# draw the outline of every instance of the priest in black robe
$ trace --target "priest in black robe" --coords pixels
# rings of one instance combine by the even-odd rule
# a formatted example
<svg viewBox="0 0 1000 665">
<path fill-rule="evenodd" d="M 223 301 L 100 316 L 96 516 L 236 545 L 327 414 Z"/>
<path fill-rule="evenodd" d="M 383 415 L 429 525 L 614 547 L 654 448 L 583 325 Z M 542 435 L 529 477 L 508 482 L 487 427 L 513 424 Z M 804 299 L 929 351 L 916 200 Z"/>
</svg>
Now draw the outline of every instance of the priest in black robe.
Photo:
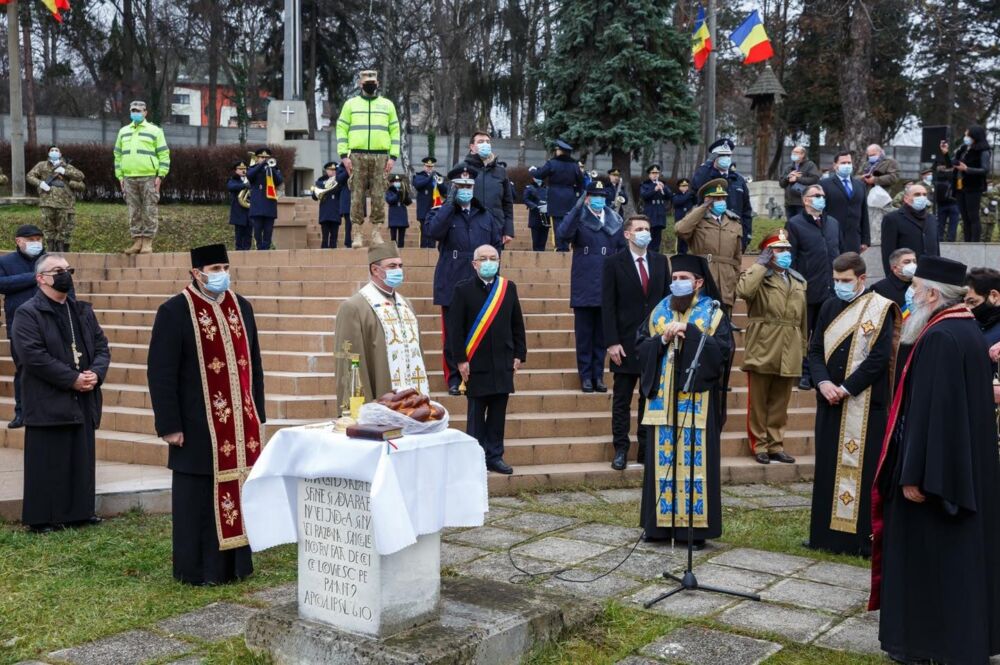
<svg viewBox="0 0 1000 665">
<path fill-rule="evenodd" d="M 687 543 L 689 514 L 693 524 L 693 547 L 702 549 L 705 540 L 722 536 L 720 435 L 724 420 L 724 375 L 733 344 L 730 322 L 718 304 L 719 293 L 704 258 L 696 255 L 675 255 L 671 260 L 672 275 L 671 294 L 657 305 L 639 328 L 636 347 L 641 365 L 640 389 L 648 402 L 642 424 L 651 427 L 651 442 L 646 448 L 640 520 L 646 541 L 674 539 Z M 691 394 L 681 393 L 700 342 L 704 336 L 705 344 Z M 695 482 L 689 498 L 689 464 L 693 459 Z M 694 456 L 687 444 L 694 440 Z"/>
<path fill-rule="evenodd" d="M 148 355 L 147 379 L 155 418 L 156 433 L 169 444 L 168 467 L 172 470 L 173 574 L 176 580 L 195 585 L 215 585 L 250 576 L 253 569 L 249 545 L 227 548 L 220 542 L 216 503 L 217 461 L 227 454 L 229 443 L 241 449 L 239 456 L 256 456 L 260 449 L 261 438 L 217 441 L 214 391 L 211 402 L 206 403 L 203 381 L 211 375 L 227 376 L 233 365 L 247 366 L 240 381 L 250 380 L 249 394 L 236 397 L 227 393 L 227 421 L 233 422 L 241 410 L 262 424 L 266 421 L 263 370 L 256 324 L 250 302 L 229 290 L 229 260 L 223 244 L 192 249 L 192 285 L 160 306 L 154 322 Z M 189 302 L 197 303 L 201 311 L 211 310 L 213 304 L 220 305 L 226 314 L 205 327 L 215 340 L 224 333 L 230 335 L 229 351 L 243 349 L 248 353 L 233 362 L 227 351 L 206 366 L 197 335 Z M 236 504 L 236 511 L 240 508 L 238 493 L 219 510 Z M 241 523 L 240 514 L 232 522 Z M 247 468 L 239 471 L 245 477 Z"/>
<path fill-rule="evenodd" d="M 857 253 L 848 252 L 833 261 L 833 279 L 838 297 L 829 299 L 821 305 L 808 351 L 808 360 L 817 396 L 817 410 L 815 422 L 815 469 L 809 543 L 812 548 L 852 555 L 871 556 L 871 486 L 881 449 L 891 396 L 891 372 L 899 326 L 899 311 L 892 301 L 865 289 L 866 263 Z"/>
<path fill-rule="evenodd" d="M 873 492 L 872 595 L 868 609 L 881 609 L 879 637 L 883 649 L 900 662 L 939 662 L 951 665 L 986 664 L 991 655 L 1000 652 L 1000 465 L 996 443 L 991 381 L 985 341 L 971 313 L 963 304 L 966 265 L 938 257 L 922 257 L 914 277 L 914 310 L 903 325 L 902 340 L 914 346 L 893 401 Z"/>
<path fill-rule="evenodd" d="M 95 513 L 95 431 L 100 425 L 102 407 L 101 388 L 111 360 L 108 343 L 89 303 L 78 301 L 70 295 L 73 286 L 72 269 L 64 257 L 48 253 L 37 261 L 35 276 L 38 289 L 32 298 L 18 308 L 13 320 L 12 340 L 22 371 L 23 418 L 25 422 L 22 522 L 35 532 L 49 532 L 56 528 L 99 523 Z"/>
</svg>

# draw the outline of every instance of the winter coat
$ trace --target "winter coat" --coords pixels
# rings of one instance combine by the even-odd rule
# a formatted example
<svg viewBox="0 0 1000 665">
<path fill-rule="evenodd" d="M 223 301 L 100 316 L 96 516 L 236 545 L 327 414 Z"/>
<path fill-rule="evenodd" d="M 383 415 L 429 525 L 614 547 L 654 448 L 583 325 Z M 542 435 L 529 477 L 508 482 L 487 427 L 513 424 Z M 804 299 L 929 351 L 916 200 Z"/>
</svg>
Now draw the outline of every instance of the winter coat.
<svg viewBox="0 0 1000 665">
<path fill-rule="evenodd" d="M 802 362 L 806 352 L 808 335 L 805 278 L 793 270 L 787 270 L 787 279 L 775 270 L 760 264 L 755 264 L 740 275 L 736 294 L 747 302 L 749 319 L 744 346 L 743 370 L 785 377 L 800 377 L 802 370 Z"/>
<path fill-rule="evenodd" d="M 736 297 L 736 284 L 741 270 L 742 252 L 742 226 L 740 218 L 735 212 L 727 210 L 718 221 L 712 215 L 707 204 L 702 204 L 691 210 L 675 227 L 677 237 L 687 242 L 689 253 L 704 256 L 707 260 L 711 274 L 720 292 L 720 301 L 727 306 L 734 305 Z"/>
</svg>

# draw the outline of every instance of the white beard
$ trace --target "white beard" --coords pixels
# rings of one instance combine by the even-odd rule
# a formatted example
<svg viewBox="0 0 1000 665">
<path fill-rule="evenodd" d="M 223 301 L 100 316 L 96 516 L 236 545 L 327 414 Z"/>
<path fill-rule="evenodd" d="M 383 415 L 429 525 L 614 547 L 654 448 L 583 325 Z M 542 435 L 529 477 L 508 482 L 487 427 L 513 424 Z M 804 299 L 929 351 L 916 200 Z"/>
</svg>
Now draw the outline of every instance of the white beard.
<svg viewBox="0 0 1000 665">
<path fill-rule="evenodd" d="M 914 307 L 907 318 L 903 323 L 901 332 L 900 343 L 908 345 L 913 345 L 928 322 L 935 312 L 932 308 L 926 305 Z"/>
</svg>

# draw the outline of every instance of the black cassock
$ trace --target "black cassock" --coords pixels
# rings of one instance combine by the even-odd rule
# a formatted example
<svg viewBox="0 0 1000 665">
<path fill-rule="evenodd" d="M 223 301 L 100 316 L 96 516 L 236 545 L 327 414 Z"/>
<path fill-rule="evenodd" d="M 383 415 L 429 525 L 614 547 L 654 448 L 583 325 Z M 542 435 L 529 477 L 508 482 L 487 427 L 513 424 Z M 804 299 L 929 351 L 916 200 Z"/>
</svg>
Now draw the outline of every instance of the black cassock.
<svg viewBox="0 0 1000 665">
<path fill-rule="evenodd" d="M 990 655 L 1000 652 L 1000 515 L 998 511 L 1000 470 L 996 441 L 990 370 L 984 338 L 973 318 L 959 318 L 935 323 L 913 349 L 912 361 L 902 388 L 902 407 L 876 482 L 882 499 L 881 558 L 878 549 L 873 553 L 873 609 L 881 604 L 879 639 L 886 652 L 914 659 L 930 659 L 951 665 L 986 664 Z M 901 488 L 916 485 L 927 498 L 922 504 L 905 499 Z"/>
<path fill-rule="evenodd" d="M 894 309 L 887 317 L 877 338 L 872 342 L 868 356 L 852 374 L 846 375 L 854 333 L 841 343 L 826 362 L 825 356 L 824 335 L 831 322 L 851 304 L 832 297 L 822 305 L 810 343 L 808 354 L 812 379 L 817 387 L 821 381 L 830 381 L 836 386 L 842 386 L 853 395 L 860 395 L 866 388 L 871 388 L 862 471 L 856 534 L 830 529 L 835 480 L 840 444 L 842 405 L 830 405 L 817 388 L 817 410 L 815 422 L 815 469 L 809 541 L 812 547 L 838 553 L 871 556 L 871 488 L 881 450 L 891 397 L 889 369 L 894 353 Z"/>
<path fill-rule="evenodd" d="M 157 311 L 149 347 L 147 376 L 158 437 L 181 431 L 184 435 L 183 447 L 169 446 L 168 467 L 173 471 L 172 494 L 173 538 L 173 574 L 176 579 L 193 584 L 219 584 L 250 575 L 253 570 L 250 548 L 246 546 L 220 551 L 215 521 L 214 486 L 214 467 L 211 438 L 205 404 L 196 341 L 189 307 L 183 293 L 166 301 Z M 244 320 L 250 352 L 253 396 L 261 424 L 266 423 L 263 371 L 256 325 L 251 305 L 244 298 L 236 296 Z"/>
<path fill-rule="evenodd" d="M 705 477 L 708 485 L 704 493 L 708 501 L 708 528 L 693 528 L 693 540 L 718 538 L 722 533 L 721 478 L 721 430 L 725 420 L 723 406 L 726 394 L 723 389 L 722 382 L 732 345 L 732 334 L 728 318 L 723 315 L 714 335 L 707 337 L 693 391 L 710 393 L 705 435 Z M 686 508 L 678 504 L 676 533 L 669 527 L 657 527 L 657 508 L 656 465 L 658 426 L 651 426 L 650 442 L 645 452 L 640 522 L 647 540 L 661 540 L 674 539 L 686 542 L 688 537 Z M 641 366 L 640 389 L 648 401 L 655 397 L 661 385 L 661 370 L 663 355 L 668 347 L 663 345 L 659 336 L 649 337 L 649 318 L 638 329 L 636 346 Z M 688 323 L 681 352 L 675 361 L 675 385 L 680 391 L 686 379 L 686 371 L 692 364 L 702 333 L 694 324 Z M 685 439 L 678 433 L 678 440 L 682 445 Z M 683 446 L 679 446 L 678 454 L 683 456 Z M 683 415 L 677 422 L 684 422 Z M 684 479 L 678 478 L 678 486 Z"/>
</svg>

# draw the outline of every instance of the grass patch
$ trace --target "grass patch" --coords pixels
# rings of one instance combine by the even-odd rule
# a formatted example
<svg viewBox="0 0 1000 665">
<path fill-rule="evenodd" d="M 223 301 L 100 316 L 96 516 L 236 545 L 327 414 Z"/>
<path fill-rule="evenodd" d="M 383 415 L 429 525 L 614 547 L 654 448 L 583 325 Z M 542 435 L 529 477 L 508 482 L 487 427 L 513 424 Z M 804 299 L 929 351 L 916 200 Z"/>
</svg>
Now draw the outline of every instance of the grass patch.
<svg viewBox="0 0 1000 665">
<path fill-rule="evenodd" d="M 294 545 L 275 548 L 254 556 L 255 574 L 243 583 L 216 587 L 190 587 L 172 579 L 170 516 L 132 512 L 91 529 L 68 530 L 39 537 L 11 524 L 0 525 L 0 634 L 0 665 L 41 657 L 53 650 L 76 645 L 119 632 L 151 625 L 166 618 L 222 600 L 247 603 L 246 594 L 296 580 L 296 551 Z M 238 659 L 227 661 L 223 653 L 216 662 L 248 662 Z"/>
<path fill-rule="evenodd" d="M 178 204 L 164 204 L 159 207 L 159 226 L 153 249 L 158 252 L 188 251 L 196 237 L 199 244 L 226 243 L 230 250 L 234 248 L 233 228 L 228 224 L 228 206 Z M 125 204 L 93 203 L 78 202 L 76 206 L 76 224 L 71 240 L 71 251 L 80 252 L 114 253 L 122 251 L 131 244 L 127 210 Z M 0 249 L 13 250 L 15 229 L 22 224 L 41 224 L 41 214 L 36 206 L 13 205 L 0 208 Z"/>
</svg>

